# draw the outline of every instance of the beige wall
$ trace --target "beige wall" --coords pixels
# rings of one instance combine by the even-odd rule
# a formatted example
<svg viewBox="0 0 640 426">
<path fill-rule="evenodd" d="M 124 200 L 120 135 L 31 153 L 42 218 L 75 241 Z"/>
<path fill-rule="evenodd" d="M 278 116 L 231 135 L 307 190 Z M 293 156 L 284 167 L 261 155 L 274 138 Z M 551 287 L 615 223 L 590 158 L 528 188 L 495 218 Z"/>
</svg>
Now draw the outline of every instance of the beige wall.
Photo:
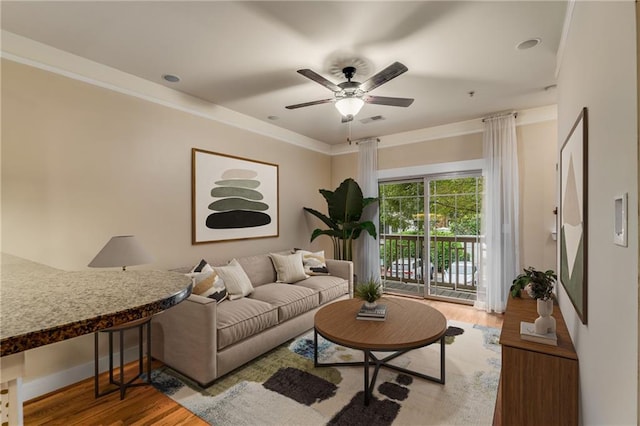
<svg viewBox="0 0 640 426">
<path fill-rule="evenodd" d="M 130 233 L 137 235 L 157 260 L 150 268 L 169 268 L 191 264 L 203 257 L 227 259 L 236 256 L 307 245 L 312 226 L 301 207 L 324 208 L 324 202 L 317 189 L 330 184 L 330 160 L 328 156 L 166 107 L 5 60 L 2 65 L 2 242 L 4 251 L 68 270 L 82 270 L 111 236 Z M 191 147 L 279 164 L 280 180 L 280 237 L 191 246 Z"/>
<path fill-rule="evenodd" d="M 523 267 L 528 266 L 555 269 L 556 246 L 550 232 L 555 228 L 555 217 L 553 210 L 556 204 L 556 134 L 556 121 L 547 121 L 539 123 L 517 126 L 520 179 L 521 245 L 521 263 Z M 378 169 L 383 170 L 482 159 L 482 133 L 474 133 L 465 135 L 438 139 L 417 143 L 379 149 Z M 345 177 L 357 177 L 357 153 L 349 153 L 332 157 L 332 184 L 335 188 Z"/>
<path fill-rule="evenodd" d="M 451 137 L 426 141 L 421 143 L 384 148 L 379 151 L 379 170 L 393 169 L 398 168 L 452 162 L 482 158 L 482 135 L 478 133 Z"/>
<path fill-rule="evenodd" d="M 640 420 L 638 409 L 638 288 L 638 105 L 636 23 L 635 1 L 586 2 L 576 1 L 558 77 L 558 152 L 583 107 L 588 107 L 588 162 L 587 283 L 588 323 L 583 325 L 564 289 L 560 286 L 559 303 L 576 349 L 580 364 L 580 413 L 584 425 L 637 425 Z M 628 193 L 628 243 L 626 248 L 613 243 L 614 197 Z"/>
<path fill-rule="evenodd" d="M 557 271 L 556 262 L 556 242 L 550 233 L 556 229 L 556 216 L 554 212 L 556 205 L 556 172 L 557 156 L 556 152 L 557 130 L 557 121 L 548 121 L 540 123 L 517 127 L 520 195 L 520 224 L 521 228 L 520 259 L 522 267 L 533 266 L 537 269 L 553 269 Z"/>
<path fill-rule="evenodd" d="M 67 270 L 82 270 L 112 235 L 136 234 L 156 259 L 155 263 L 136 268 L 164 269 L 194 264 L 201 259 L 229 259 L 236 256 L 300 247 L 318 248 L 320 243 L 309 244 L 310 231 L 318 225 L 302 209 L 304 205 L 324 210 L 326 204 L 316 189 L 330 185 L 330 157 L 244 130 L 31 67 L 2 60 L 2 251 Z M 280 184 L 280 237 L 198 245 L 191 245 L 191 147 L 279 164 Z M 27 380 L 92 361 L 93 339 L 85 336 L 27 352 Z"/>
</svg>

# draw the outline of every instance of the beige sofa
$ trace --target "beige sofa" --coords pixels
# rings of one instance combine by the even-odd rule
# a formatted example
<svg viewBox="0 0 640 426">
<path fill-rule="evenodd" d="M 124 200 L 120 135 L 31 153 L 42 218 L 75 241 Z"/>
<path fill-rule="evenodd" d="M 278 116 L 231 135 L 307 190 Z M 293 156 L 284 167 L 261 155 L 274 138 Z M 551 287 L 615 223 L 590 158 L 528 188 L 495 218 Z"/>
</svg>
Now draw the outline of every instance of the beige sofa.
<svg viewBox="0 0 640 426">
<path fill-rule="evenodd" d="M 249 278 L 255 290 L 249 295 L 236 300 L 228 300 L 218 303 L 213 299 L 192 294 L 189 298 L 155 317 L 152 322 L 152 356 L 204 386 L 260 355 L 312 328 L 314 315 L 321 306 L 334 301 L 348 298 L 353 295 L 353 262 L 325 259 L 329 275 L 318 275 L 290 284 L 276 282 L 276 270 L 268 254 L 236 258 Z"/>
</svg>

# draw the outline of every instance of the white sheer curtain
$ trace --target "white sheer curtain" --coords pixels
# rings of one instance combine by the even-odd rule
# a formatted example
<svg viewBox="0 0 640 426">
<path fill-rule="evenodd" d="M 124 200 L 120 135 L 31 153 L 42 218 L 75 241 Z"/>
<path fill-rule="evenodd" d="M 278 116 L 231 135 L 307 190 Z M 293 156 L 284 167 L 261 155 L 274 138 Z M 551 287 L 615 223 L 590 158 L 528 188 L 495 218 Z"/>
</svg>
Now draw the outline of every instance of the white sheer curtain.
<svg viewBox="0 0 640 426">
<path fill-rule="evenodd" d="M 364 197 L 378 197 L 377 162 L 377 158 L 378 138 L 373 138 L 358 142 L 359 151 L 358 158 L 358 182 L 363 192 Z M 354 267 L 357 276 L 360 281 L 364 281 L 371 278 L 380 281 L 380 269 L 379 240 L 373 238 L 364 231 L 356 241 L 356 263 Z M 379 207 L 378 203 L 374 203 L 365 208 L 361 220 L 369 220 L 376 224 L 377 233 L 379 233 L 379 221 L 378 217 Z"/>
<path fill-rule="evenodd" d="M 514 114 L 486 118 L 483 136 L 483 149 L 485 164 L 484 173 L 485 196 L 483 204 L 483 231 L 484 237 L 481 254 L 480 276 L 476 306 L 489 312 L 504 312 L 511 284 L 520 269 L 519 260 L 519 188 L 516 128 Z"/>
</svg>

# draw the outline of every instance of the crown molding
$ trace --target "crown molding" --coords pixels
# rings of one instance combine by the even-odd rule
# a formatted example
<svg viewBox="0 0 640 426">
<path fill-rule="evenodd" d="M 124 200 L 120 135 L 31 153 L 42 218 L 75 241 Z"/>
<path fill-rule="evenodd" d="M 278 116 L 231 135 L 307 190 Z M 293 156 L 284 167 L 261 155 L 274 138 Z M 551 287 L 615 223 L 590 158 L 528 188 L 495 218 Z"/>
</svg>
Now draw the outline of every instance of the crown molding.
<svg viewBox="0 0 640 426">
<path fill-rule="evenodd" d="M 245 130 L 327 155 L 340 155 L 357 152 L 357 146 L 344 144 L 332 145 L 305 136 L 161 85 L 90 60 L 1 29 L 1 44 L 0 57 L 120 93 L 138 98 L 184 112 Z M 482 132 L 482 118 L 470 120 L 388 135 L 380 137 L 379 149 Z M 557 119 L 557 105 L 552 105 L 519 111 L 516 121 L 517 126 Z"/>
<path fill-rule="evenodd" d="M 452 137 L 483 132 L 484 126 L 481 118 L 476 119 L 452 123 L 379 137 L 380 141 L 378 147 L 381 149 L 410 144 L 442 139 Z M 557 120 L 557 105 L 550 105 L 517 111 L 516 126 L 528 125 L 541 122 Z M 331 146 L 331 155 L 342 155 L 359 151 L 356 145 L 335 145 Z"/>
<path fill-rule="evenodd" d="M 556 64 L 555 77 L 557 81 L 561 68 L 564 57 L 565 50 L 573 16 L 573 12 L 575 7 L 576 0 L 569 0 L 567 4 L 563 26 L 560 40 L 556 57 Z"/>
<path fill-rule="evenodd" d="M 24 37 L 2 30 L 1 35 L 2 44 L 0 52 L 0 57 L 67 77 L 76 80 L 151 102 L 235 127 L 325 154 L 330 154 L 330 145 L 226 108 L 183 93 L 175 90 L 70 53 Z"/>
</svg>

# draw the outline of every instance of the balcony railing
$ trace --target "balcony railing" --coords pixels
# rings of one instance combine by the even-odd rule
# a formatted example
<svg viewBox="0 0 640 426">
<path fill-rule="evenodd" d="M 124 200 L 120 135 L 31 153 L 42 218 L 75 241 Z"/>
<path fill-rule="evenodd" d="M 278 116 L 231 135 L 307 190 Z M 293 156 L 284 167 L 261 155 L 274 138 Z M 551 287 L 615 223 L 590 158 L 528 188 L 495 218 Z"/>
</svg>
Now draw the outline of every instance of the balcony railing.
<svg viewBox="0 0 640 426">
<path fill-rule="evenodd" d="M 381 266 L 381 274 L 386 280 L 397 281 L 408 283 L 427 284 L 458 290 L 475 292 L 477 287 L 478 238 L 474 236 L 431 236 L 429 245 L 430 255 L 426 255 L 427 246 L 423 235 L 409 235 L 381 234 L 380 238 Z"/>
</svg>

